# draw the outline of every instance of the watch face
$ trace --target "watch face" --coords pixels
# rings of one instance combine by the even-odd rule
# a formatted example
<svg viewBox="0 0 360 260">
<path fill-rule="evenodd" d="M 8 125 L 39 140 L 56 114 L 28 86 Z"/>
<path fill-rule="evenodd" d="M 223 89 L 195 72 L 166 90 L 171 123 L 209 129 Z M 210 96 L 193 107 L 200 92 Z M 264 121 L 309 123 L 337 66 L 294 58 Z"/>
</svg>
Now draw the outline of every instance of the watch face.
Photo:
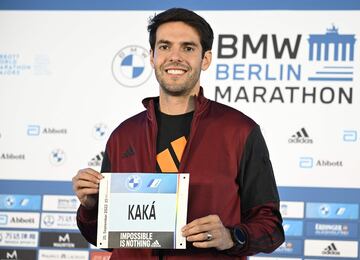
<svg viewBox="0 0 360 260">
<path fill-rule="evenodd" d="M 242 230 L 238 228 L 234 228 L 234 235 L 236 239 L 239 244 L 244 244 L 246 240 L 245 234 L 244 234 Z"/>
</svg>

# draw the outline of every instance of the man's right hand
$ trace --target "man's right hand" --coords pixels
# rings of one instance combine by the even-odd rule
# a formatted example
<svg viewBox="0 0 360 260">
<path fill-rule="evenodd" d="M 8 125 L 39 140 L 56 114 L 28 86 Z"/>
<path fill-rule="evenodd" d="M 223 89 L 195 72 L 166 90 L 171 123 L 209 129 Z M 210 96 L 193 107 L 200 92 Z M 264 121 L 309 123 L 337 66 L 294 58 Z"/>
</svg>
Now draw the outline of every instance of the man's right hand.
<svg viewBox="0 0 360 260">
<path fill-rule="evenodd" d="M 86 168 L 78 171 L 77 175 L 72 178 L 73 188 L 73 190 L 83 206 L 89 209 L 91 209 L 95 206 L 97 202 L 96 200 L 96 196 L 91 196 L 98 193 L 99 191 L 99 183 L 100 181 L 103 177 L 100 173 L 90 168 Z"/>
</svg>

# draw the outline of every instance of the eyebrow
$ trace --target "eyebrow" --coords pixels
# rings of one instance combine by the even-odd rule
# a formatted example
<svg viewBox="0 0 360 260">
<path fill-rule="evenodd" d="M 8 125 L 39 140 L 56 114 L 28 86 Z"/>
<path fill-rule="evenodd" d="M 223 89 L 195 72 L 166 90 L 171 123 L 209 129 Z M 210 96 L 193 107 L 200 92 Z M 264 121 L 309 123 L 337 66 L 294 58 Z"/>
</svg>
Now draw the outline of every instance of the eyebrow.
<svg viewBox="0 0 360 260">
<path fill-rule="evenodd" d="M 181 45 L 186 46 L 193 46 L 197 47 L 199 45 L 192 41 L 184 41 L 186 42 L 181 42 Z M 167 40 L 160 40 L 155 44 L 170 44 L 170 45 L 173 43 Z"/>
</svg>

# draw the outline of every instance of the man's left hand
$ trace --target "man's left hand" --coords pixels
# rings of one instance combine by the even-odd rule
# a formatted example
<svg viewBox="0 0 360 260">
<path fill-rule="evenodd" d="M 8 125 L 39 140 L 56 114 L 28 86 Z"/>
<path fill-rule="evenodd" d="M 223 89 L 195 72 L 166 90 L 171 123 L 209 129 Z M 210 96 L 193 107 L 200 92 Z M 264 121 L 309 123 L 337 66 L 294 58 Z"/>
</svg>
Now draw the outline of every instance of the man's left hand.
<svg viewBox="0 0 360 260">
<path fill-rule="evenodd" d="M 194 247 L 203 248 L 209 248 L 214 247 L 219 250 L 223 250 L 228 249 L 234 246 L 234 243 L 231 237 L 230 230 L 225 227 L 222 222 L 218 215 L 208 215 L 208 216 L 196 219 L 186 225 L 182 229 L 182 236 L 186 237 L 187 241 L 192 242 Z"/>
</svg>

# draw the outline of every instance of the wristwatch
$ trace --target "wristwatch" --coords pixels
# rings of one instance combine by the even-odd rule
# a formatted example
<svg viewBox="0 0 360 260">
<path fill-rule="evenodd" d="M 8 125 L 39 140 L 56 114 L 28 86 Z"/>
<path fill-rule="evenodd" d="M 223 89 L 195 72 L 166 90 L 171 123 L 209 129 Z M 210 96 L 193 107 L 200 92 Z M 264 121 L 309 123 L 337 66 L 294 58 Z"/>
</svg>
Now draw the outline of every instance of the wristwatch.
<svg viewBox="0 0 360 260">
<path fill-rule="evenodd" d="M 241 248 L 246 242 L 246 235 L 240 228 L 236 227 L 232 228 L 230 228 L 230 231 L 232 239 L 236 246 L 240 246 Z"/>
</svg>

